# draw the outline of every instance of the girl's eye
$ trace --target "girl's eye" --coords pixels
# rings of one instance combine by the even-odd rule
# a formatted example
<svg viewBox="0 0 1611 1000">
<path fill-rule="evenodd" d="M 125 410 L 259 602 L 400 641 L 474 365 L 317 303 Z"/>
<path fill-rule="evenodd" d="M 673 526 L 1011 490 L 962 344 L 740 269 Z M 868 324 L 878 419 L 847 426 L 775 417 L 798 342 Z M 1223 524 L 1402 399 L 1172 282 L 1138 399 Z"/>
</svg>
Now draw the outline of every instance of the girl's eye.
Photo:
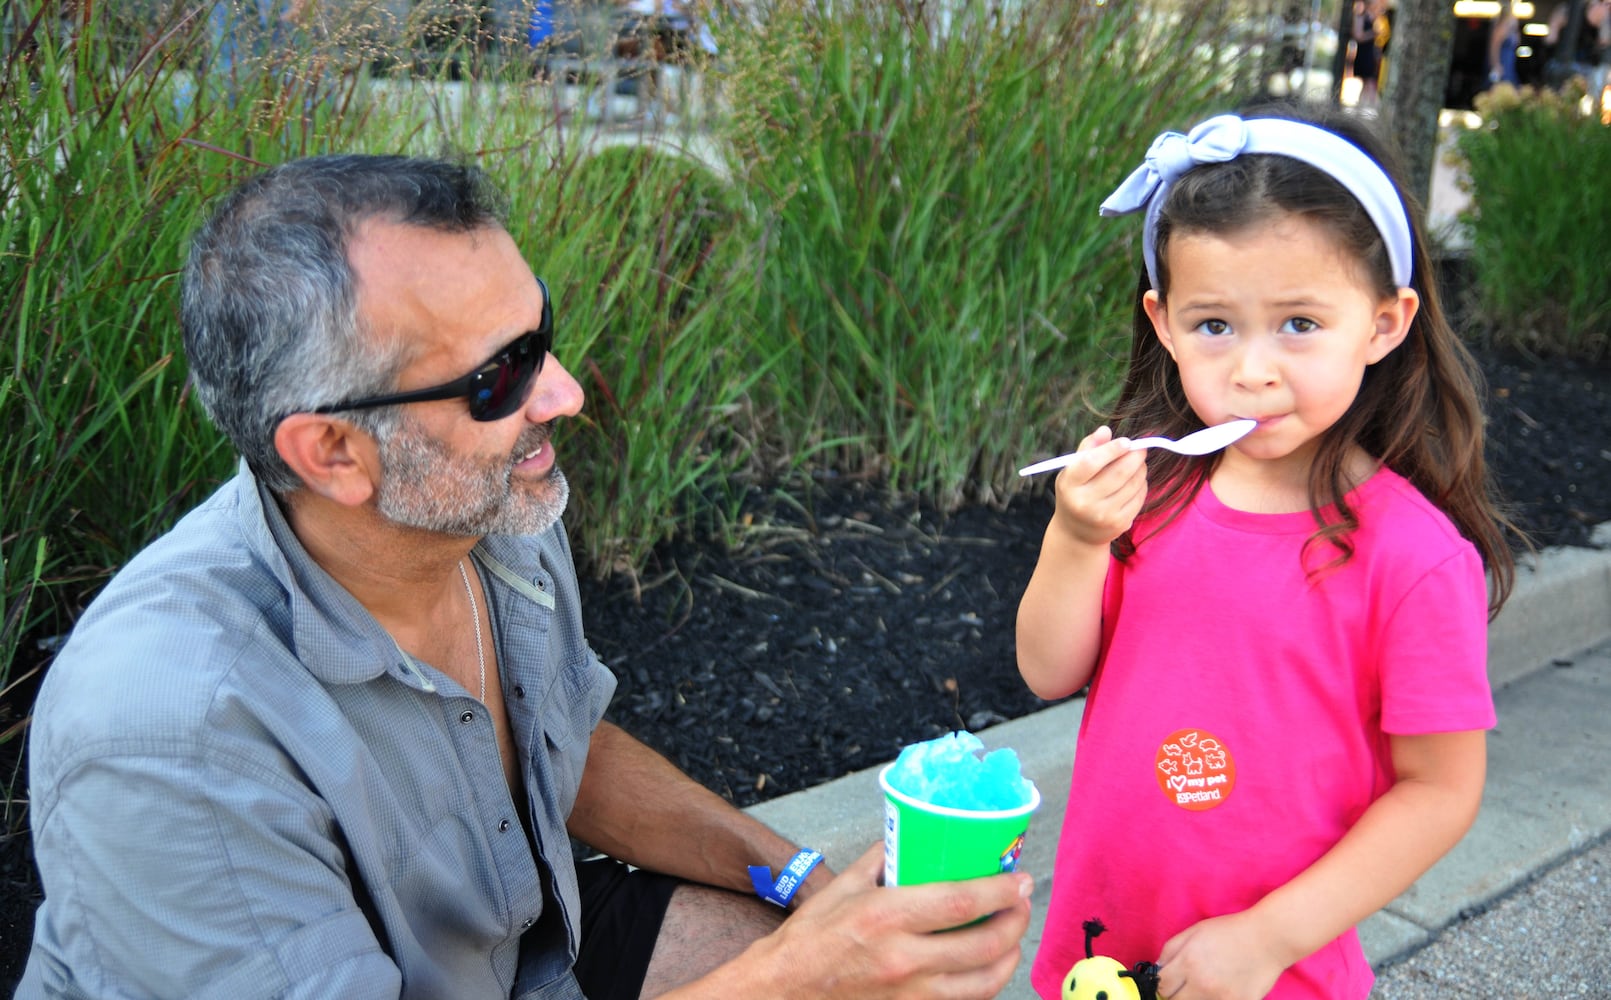
<svg viewBox="0 0 1611 1000">
<path fill-rule="evenodd" d="M 1231 333 L 1231 328 L 1228 322 L 1218 319 L 1209 319 L 1200 323 L 1195 327 L 1196 331 L 1212 336 L 1223 336 Z"/>
<path fill-rule="evenodd" d="M 1303 317 L 1294 317 L 1283 323 L 1282 332 L 1301 334 L 1312 332 L 1319 329 L 1319 322 Z"/>
</svg>

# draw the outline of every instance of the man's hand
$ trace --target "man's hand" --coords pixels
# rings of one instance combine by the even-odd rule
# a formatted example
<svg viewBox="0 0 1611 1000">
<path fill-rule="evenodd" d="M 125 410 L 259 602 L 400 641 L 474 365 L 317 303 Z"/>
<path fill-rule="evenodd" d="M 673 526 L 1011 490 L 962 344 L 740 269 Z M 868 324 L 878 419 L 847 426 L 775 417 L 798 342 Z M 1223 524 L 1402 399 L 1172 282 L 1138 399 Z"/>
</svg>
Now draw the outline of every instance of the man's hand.
<svg viewBox="0 0 1611 1000">
<path fill-rule="evenodd" d="M 894 888 L 878 884 L 883 862 L 882 845 L 876 845 L 810 899 L 773 934 L 753 945 L 736 961 L 671 996 L 692 997 L 766 996 L 769 1000 L 792 997 L 917 998 L 993 998 L 1006 986 L 1020 958 L 1019 944 L 1029 922 L 1032 882 L 1026 874 L 1011 874 L 961 882 Z"/>
</svg>

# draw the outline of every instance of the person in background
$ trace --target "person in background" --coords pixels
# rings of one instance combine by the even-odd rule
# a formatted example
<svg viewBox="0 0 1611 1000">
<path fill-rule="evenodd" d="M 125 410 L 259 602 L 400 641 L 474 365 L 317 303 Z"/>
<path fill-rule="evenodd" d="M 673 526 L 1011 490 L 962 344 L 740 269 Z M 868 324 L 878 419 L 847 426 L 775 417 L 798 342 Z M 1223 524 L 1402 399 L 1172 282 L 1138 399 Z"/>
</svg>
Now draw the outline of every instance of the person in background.
<svg viewBox="0 0 1611 1000">
<path fill-rule="evenodd" d="M 1390 50 L 1397 8 L 1383 0 L 1377 5 L 1379 11 L 1375 20 L 1376 38 L 1379 57 L 1378 86 L 1378 95 L 1386 92 L 1390 76 L 1391 63 Z"/>
<path fill-rule="evenodd" d="M 1056 506 L 1018 614 L 1019 672 L 1040 698 L 1063 698 L 1090 684 L 1033 985 L 1050 1000 L 1083 951 L 1082 921 L 1098 917 L 1107 927 L 1102 951 L 1127 966 L 1156 962 L 1159 994 L 1172 1000 L 1366 1000 L 1374 979 L 1353 926 L 1404 890 L 1461 838 L 1476 816 L 1485 778 L 1485 731 L 1496 721 L 1486 668 L 1486 625 L 1510 592 L 1514 563 L 1484 470 L 1480 375 L 1442 312 L 1421 225 L 1382 143 L 1357 114 L 1279 107 L 1211 118 L 1188 133 L 1160 135 L 1141 166 L 1102 204 L 1103 214 L 1146 213 L 1130 363 L 1117 406 L 1117 428 L 1098 427 L 1056 481 Z M 1238 419 L 1256 420 L 1254 430 L 1219 453 L 1193 458 L 1128 446 L 1134 437 L 1181 434 Z"/>
<path fill-rule="evenodd" d="M 1377 107 L 1380 72 L 1380 54 L 1377 41 L 1377 18 L 1381 10 L 1381 0 L 1355 0 L 1351 36 L 1354 46 L 1352 69 L 1353 75 L 1360 81 L 1361 87 L 1359 106 L 1365 108 Z"/>
<path fill-rule="evenodd" d="M 556 40 L 554 0 L 533 0 L 530 16 L 527 25 L 527 43 L 533 58 L 534 75 L 543 80 L 550 79 L 550 61 Z"/>
<path fill-rule="evenodd" d="M 1582 8 L 1582 18 L 1571 38 L 1570 50 L 1562 48 L 1567 41 L 1568 18 L 1575 5 L 1563 1 L 1551 13 L 1544 42 L 1550 52 L 1552 78 L 1560 79 L 1576 75 L 1584 79 L 1587 93 L 1599 108 L 1603 106 L 1607 74 L 1607 60 L 1611 58 L 1611 0 L 1589 0 Z"/>
<path fill-rule="evenodd" d="M 268 63 L 284 73 L 292 61 L 309 51 L 320 26 L 312 0 L 217 0 L 208 14 L 208 31 L 211 47 L 206 56 L 205 73 L 223 91 L 232 106 L 237 100 L 241 85 L 240 75 L 252 72 L 254 63 Z"/>
<path fill-rule="evenodd" d="M 602 716 L 616 681 L 586 643 L 571 551 L 560 519 L 570 494 L 551 431 L 583 406 L 582 389 L 551 350 L 563 310 L 501 224 L 502 199 L 479 171 L 449 162 L 385 156 L 332 156 L 293 161 L 247 179 L 196 233 L 180 284 L 185 348 L 197 397 L 243 457 L 238 474 L 119 571 L 82 617 L 42 683 L 29 736 L 30 823 L 44 894 L 19 997 L 534 998 L 995 996 L 1010 978 L 1029 917 L 1030 879 L 1012 873 L 965 883 L 883 888 L 879 845 L 834 877 L 820 860 L 697 784 Z M 577 862 L 572 837 L 604 857 Z"/>
<path fill-rule="evenodd" d="M 218 0 L 209 13 L 209 32 L 213 45 L 211 69 L 221 75 L 227 75 L 238 63 L 251 58 L 266 58 L 282 52 L 292 44 L 304 19 L 308 16 L 309 0 Z"/>
<path fill-rule="evenodd" d="M 1491 28 L 1488 49 L 1488 78 L 1490 86 L 1503 82 L 1515 86 L 1520 84 L 1517 63 L 1517 52 L 1521 36 L 1519 22 L 1510 3 L 1506 2 Z"/>
</svg>

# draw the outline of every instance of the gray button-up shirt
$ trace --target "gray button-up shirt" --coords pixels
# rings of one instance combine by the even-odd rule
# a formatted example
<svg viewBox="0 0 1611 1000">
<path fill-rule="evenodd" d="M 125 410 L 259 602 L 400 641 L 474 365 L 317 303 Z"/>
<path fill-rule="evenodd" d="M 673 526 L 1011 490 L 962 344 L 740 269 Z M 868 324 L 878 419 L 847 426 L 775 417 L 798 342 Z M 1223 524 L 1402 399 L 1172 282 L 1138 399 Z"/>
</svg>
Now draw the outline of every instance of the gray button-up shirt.
<svg viewBox="0 0 1611 1000">
<path fill-rule="evenodd" d="M 30 737 L 31 821 L 45 893 L 19 997 L 581 997 L 571 972 L 579 931 L 577 886 L 565 821 L 576 796 L 590 735 L 614 690 L 614 678 L 584 643 L 572 557 L 560 526 L 537 538 L 488 537 L 473 552 L 491 608 L 502 687 L 530 805 L 512 801 L 484 705 L 439 670 L 405 655 L 384 629 L 306 554 L 271 496 L 245 470 L 125 567 L 84 615 L 42 684 Z M 529 841 L 518 810 L 528 808 Z"/>
</svg>

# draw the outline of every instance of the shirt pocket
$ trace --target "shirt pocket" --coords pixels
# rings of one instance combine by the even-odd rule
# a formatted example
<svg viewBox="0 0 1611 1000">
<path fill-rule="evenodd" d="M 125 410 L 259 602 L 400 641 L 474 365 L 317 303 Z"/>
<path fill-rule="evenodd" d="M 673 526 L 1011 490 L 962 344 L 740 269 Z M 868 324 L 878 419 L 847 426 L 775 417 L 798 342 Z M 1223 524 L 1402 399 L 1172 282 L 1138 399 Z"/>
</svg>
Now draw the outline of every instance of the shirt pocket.
<svg viewBox="0 0 1611 1000">
<path fill-rule="evenodd" d="M 549 689 L 538 716 L 542 739 L 537 745 L 547 760 L 534 763 L 561 817 L 568 816 L 574 804 L 581 781 L 592 732 L 600 716 L 594 705 L 597 685 L 596 667 L 591 658 L 562 670 Z"/>
</svg>

